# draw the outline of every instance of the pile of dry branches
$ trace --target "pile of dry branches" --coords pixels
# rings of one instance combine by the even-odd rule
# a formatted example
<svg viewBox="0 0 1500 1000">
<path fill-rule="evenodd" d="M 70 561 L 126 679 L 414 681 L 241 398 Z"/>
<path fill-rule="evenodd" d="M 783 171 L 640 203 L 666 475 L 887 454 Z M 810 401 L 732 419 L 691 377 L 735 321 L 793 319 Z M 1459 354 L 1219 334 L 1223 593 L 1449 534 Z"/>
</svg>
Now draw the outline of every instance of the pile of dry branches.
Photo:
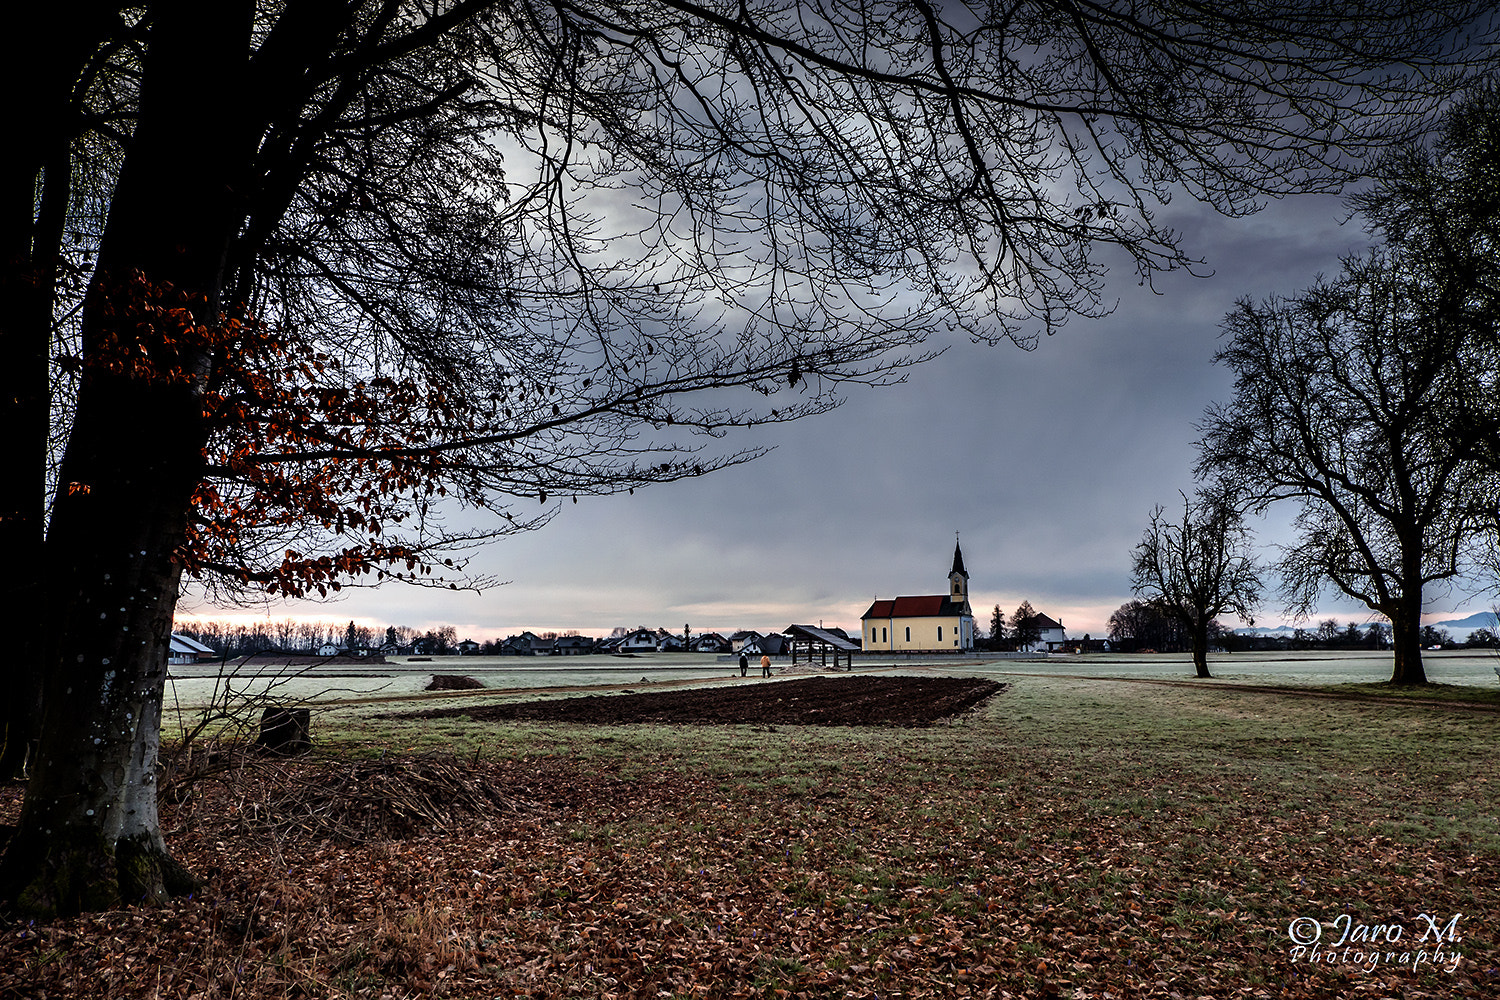
<svg viewBox="0 0 1500 1000">
<path fill-rule="evenodd" d="M 237 771 L 230 783 L 240 799 L 239 822 L 249 832 L 280 842 L 293 839 L 329 840 L 352 844 L 401 839 L 432 831 L 446 831 L 500 817 L 532 817 L 543 811 L 532 803 L 513 797 L 483 768 L 445 756 L 428 756 L 360 762 L 332 768 L 308 761 L 252 767 Z"/>
</svg>

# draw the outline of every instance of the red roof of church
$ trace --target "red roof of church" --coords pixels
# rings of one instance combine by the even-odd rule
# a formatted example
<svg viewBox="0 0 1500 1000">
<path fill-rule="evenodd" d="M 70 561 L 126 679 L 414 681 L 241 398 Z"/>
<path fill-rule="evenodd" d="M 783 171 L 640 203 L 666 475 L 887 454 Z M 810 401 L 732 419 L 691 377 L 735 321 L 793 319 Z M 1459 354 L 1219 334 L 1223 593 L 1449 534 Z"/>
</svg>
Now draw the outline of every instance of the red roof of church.
<svg viewBox="0 0 1500 1000">
<path fill-rule="evenodd" d="M 962 613 L 962 607 L 949 599 L 947 595 L 929 595 L 927 596 L 906 596 L 888 600 L 876 600 L 861 618 L 944 617 L 954 616 Z"/>
</svg>

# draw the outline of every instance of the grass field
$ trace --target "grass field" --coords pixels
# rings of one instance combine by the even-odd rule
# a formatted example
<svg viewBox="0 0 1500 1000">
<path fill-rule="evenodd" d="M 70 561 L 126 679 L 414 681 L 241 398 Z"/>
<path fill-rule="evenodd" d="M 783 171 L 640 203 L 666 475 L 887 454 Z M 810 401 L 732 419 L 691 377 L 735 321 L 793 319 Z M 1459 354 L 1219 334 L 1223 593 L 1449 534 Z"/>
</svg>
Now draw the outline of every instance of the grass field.
<svg viewBox="0 0 1500 1000">
<path fill-rule="evenodd" d="M 968 718 L 925 729 L 478 725 L 463 719 L 416 723 L 377 718 L 373 706 L 353 706 L 317 717 L 328 776 L 363 760 L 419 760 L 445 753 L 525 806 L 519 814 L 477 817 L 408 839 L 359 844 L 285 835 L 257 822 L 259 795 L 215 783 L 167 814 L 171 844 L 212 881 L 204 894 L 157 915 L 123 911 L 38 927 L 8 926 L 0 954 L 0 996 L 737 997 L 1492 997 L 1500 994 L 1500 833 L 1495 756 L 1500 714 L 1479 689 L 1448 704 L 1414 703 L 1364 688 L 1357 699 L 1142 679 L 1010 675 L 1011 687 Z"/>
<path fill-rule="evenodd" d="M 166 697 L 169 721 L 179 707 L 188 712 L 213 700 L 226 686 L 249 695 L 270 690 L 277 699 L 329 704 L 364 698 L 407 698 L 419 695 L 435 673 L 472 675 L 492 691 L 563 689 L 631 683 L 715 683 L 739 677 L 733 657 L 686 653 L 645 653 L 629 656 L 393 658 L 390 663 L 346 663 L 305 668 L 257 667 L 235 669 L 218 664 L 172 665 Z M 872 654 L 858 658 L 854 671 L 923 669 L 934 665 L 983 673 L 1173 679 L 1190 678 L 1194 674 L 1189 654 L 1098 654 L 1020 659 L 938 656 L 889 659 Z M 1224 681 L 1301 686 L 1385 681 L 1392 671 L 1389 652 L 1292 652 L 1244 653 L 1211 657 L 1214 675 Z M 1431 652 L 1423 656 L 1431 681 L 1447 685 L 1490 689 L 1500 696 L 1495 668 L 1500 665 L 1500 652 L 1480 649 Z"/>
</svg>

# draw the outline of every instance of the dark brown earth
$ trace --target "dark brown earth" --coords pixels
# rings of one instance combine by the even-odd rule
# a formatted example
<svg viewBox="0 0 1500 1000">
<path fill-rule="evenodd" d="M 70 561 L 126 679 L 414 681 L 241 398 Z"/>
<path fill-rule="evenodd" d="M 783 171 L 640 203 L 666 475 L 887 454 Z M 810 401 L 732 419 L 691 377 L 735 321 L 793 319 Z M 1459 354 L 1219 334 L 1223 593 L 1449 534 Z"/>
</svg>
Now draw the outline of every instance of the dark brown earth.
<svg viewBox="0 0 1500 1000">
<path fill-rule="evenodd" d="M 481 689 L 485 686 L 474 677 L 463 675 L 455 675 L 435 674 L 424 690 L 429 691 L 448 691 Z"/>
<path fill-rule="evenodd" d="M 598 724 L 659 723 L 866 726 L 925 726 L 967 711 L 1008 686 L 997 682 L 971 678 L 902 676 L 877 677 L 856 675 L 675 690 L 656 693 L 630 693 L 401 713 L 400 718 L 438 718 L 467 717 L 476 721 L 538 720 Z"/>
</svg>

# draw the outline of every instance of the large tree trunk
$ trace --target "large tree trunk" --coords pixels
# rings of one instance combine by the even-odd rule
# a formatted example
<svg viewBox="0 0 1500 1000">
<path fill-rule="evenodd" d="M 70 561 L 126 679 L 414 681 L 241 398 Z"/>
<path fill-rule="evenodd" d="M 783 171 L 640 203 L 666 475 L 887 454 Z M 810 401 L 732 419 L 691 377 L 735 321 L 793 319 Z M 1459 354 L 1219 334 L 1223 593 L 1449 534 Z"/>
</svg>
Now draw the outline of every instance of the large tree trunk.
<svg viewBox="0 0 1500 1000">
<path fill-rule="evenodd" d="M 1397 685 L 1423 685 L 1428 683 L 1421 655 L 1420 584 L 1415 597 L 1404 595 L 1398 607 L 1389 615 L 1392 627 L 1393 672 L 1390 683 Z"/>
<path fill-rule="evenodd" d="M 50 405 L 50 359 L 53 305 L 70 182 L 70 145 L 76 124 L 69 97 L 83 66 L 112 26 L 110 4 L 28 5 L 14 12 L 0 47 L 0 92 L 26 96 L 13 102 L 7 122 L 8 153 L 0 159 L 0 371 L 5 372 L 6 388 L 0 399 L 0 546 L 17 567 L 45 566 L 46 479 Z M 0 632 L 10 637 L 11 646 L 0 662 L 0 688 L 6 692 L 0 712 L 0 781 L 19 777 L 38 736 L 41 705 L 41 647 L 42 593 L 31 573 L 12 573 L 0 587 Z"/>
<path fill-rule="evenodd" d="M 155 3 L 142 85 L 141 116 L 117 185 L 82 321 L 85 369 L 49 527 L 44 592 L 47 610 L 43 733 L 17 831 L 0 862 L 0 897 L 31 913 L 63 913 L 167 896 L 188 889 L 193 882 L 165 851 L 157 816 L 155 779 L 166 657 L 191 498 L 203 470 L 202 379 L 210 359 L 191 327 L 216 323 L 226 249 L 243 216 L 241 176 L 255 137 L 213 126 L 238 120 L 250 28 L 250 3 Z M 156 315 L 143 324 L 141 303 L 169 287 L 177 318 Z"/>
<path fill-rule="evenodd" d="M 50 557 L 57 571 L 48 590 L 55 595 L 71 587 L 72 594 L 54 618 L 42 737 L 17 832 L 0 867 L 0 893 L 23 911 L 44 914 L 75 912 L 158 898 L 188 889 L 192 883 L 168 856 L 158 825 L 155 784 L 161 703 L 168 641 L 178 578 L 172 555 L 182 539 L 186 496 L 178 484 L 164 480 L 167 461 L 154 460 L 116 434 L 101 433 L 93 418 L 78 432 L 95 442 L 92 459 L 112 436 L 122 463 L 142 462 L 136 472 L 56 507 Z M 102 462 L 74 461 L 71 465 L 115 473 Z M 161 430 L 160 420 L 148 419 L 144 432 Z"/>
<path fill-rule="evenodd" d="M 0 158 L 0 371 L 6 372 L 7 390 L 0 397 L 0 474 L 0 548 L 17 567 L 43 567 L 49 398 L 50 296 L 51 275 L 34 259 L 32 223 L 34 185 L 41 166 L 21 156 Z M 18 778 L 35 739 L 40 708 L 40 593 L 30 572 L 12 572 L 0 587 L 1 628 L 13 641 L 0 663 L 0 688 L 6 692 L 0 712 L 0 781 Z"/>
<path fill-rule="evenodd" d="M 1195 621 L 1190 623 L 1192 654 L 1196 677 L 1201 678 L 1212 678 L 1207 665 L 1208 633 L 1207 623 Z"/>
</svg>

